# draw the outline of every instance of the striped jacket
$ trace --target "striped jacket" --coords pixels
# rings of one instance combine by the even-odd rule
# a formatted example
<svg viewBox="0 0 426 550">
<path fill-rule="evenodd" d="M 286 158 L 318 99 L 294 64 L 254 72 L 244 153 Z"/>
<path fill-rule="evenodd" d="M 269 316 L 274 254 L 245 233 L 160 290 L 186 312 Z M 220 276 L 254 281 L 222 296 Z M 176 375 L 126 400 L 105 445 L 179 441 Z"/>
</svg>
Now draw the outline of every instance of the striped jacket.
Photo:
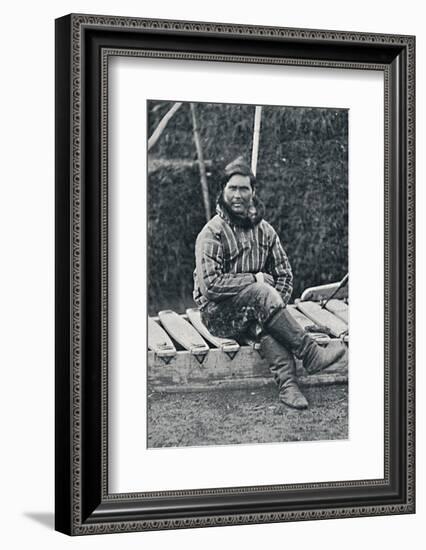
<svg viewBox="0 0 426 550">
<path fill-rule="evenodd" d="M 202 308 L 210 301 L 218 302 L 236 295 L 245 287 L 256 281 L 255 274 L 259 272 L 267 273 L 273 276 L 275 288 L 279 291 L 286 305 L 290 299 L 293 288 L 293 278 L 290 264 L 276 232 L 270 224 L 262 219 L 252 227 L 245 228 L 232 224 L 223 209 L 218 205 L 216 215 L 204 226 L 197 238 L 195 247 L 196 265 L 194 273 L 194 288 L 193 297 L 198 306 Z"/>
</svg>

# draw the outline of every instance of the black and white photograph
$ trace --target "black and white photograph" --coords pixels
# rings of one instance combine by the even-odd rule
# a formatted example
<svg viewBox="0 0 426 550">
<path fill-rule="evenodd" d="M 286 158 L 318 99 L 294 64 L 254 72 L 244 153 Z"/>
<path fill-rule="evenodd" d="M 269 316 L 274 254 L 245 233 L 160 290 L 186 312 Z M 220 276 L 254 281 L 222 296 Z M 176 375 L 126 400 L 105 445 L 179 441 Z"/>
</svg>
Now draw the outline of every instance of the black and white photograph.
<svg viewBox="0 0 426 550">
<path fill-rule="evenodd" d="M 147 101 L 147 144 L 147 180 L 147 448 L 159 448 L 343 440 L 349 438 L 349 327 L 348 206 L 349 108 L 195 102 L 151 99 Z"/>
</svg>

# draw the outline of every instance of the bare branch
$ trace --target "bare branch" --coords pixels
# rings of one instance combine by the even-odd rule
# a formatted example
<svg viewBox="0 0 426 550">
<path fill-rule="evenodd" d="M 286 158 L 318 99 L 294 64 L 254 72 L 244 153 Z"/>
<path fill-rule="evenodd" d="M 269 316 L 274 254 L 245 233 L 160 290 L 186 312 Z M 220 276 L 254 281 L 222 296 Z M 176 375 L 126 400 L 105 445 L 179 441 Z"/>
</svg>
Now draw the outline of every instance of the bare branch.
<svg viewBox="0 0 426 550">
<path fill-rule="evenodd" d="M 155 145 L 170 120 L 181 106 L 183 102 L 176 102 L 173 106 L 164 116 L 151 136 L 148 141 L 148 153 L 151 148 Z"/>
</svg>

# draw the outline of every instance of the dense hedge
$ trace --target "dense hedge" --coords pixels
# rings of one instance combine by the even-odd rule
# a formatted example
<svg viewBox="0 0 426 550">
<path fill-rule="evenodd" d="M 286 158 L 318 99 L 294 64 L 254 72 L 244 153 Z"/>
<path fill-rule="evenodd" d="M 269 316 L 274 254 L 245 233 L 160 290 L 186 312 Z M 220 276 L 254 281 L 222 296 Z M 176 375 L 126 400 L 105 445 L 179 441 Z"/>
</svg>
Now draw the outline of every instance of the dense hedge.
<svg viewBox="0 0 426 550">
<path fill-rule="evenodd" d="M 265 204 L 266 212 L 265 218 L 275 227 L 289 255 L 295 278 L 293 297 L 297 297 L 309 286 L 340 280 L 348 270 L 348 115 L 347 110 L 267 106 L 263 108 L 257 173 L 258 185 L 257 193 Z M 166 164 L 155 169 L 148 177 L 148 229 L 149 309 L 151 314 L 163 308 L 171 307 L 181 310 L 192 304 L 192 274 L 194 266 L 194 245 L 197 234 L 206 222 L 203 205 L 198 167 L 175 163 L 171 166 Z M 254 106 L 241 105 L 197 104 L 204 157 L 213 163 L 207 174 L 213 213 L 221 167 L 241 154 L 250 160 L 253 128 Z M 150 153 L 150 159 L 185 161 L 196 159 L 189 106 L 184 104 L 171 120 L 158 142 Z M 167 102 L 149 102 L 148 130 L 150 135 L 172 104 Z"/>
</svg>

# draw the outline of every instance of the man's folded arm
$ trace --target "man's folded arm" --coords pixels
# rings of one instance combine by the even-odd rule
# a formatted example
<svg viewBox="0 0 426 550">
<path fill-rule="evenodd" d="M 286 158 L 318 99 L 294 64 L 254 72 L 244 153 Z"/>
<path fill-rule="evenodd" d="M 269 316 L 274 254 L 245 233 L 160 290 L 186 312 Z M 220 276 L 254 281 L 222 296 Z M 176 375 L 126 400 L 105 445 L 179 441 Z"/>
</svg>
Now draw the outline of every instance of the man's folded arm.
<svg viewBox="0 0 426 550">
<path fill-rule="evenodd" d="M 221 242 L 211 234 L 201 234 L 197 240 L 196 245 L 196 268 L 198 281 L 202 294 L 209 300 L 217 302 L 229 298 L 238 294 L 242 289 L 256 281 L 254 273 L 224 273 L 223 268 L 224 263 L 223 258 L 223 248 Z"/>
<path fill-rule="evenodd" d="M 273 276 L 275 281 L 274 285 L 276 289 L 282 296 L 284 304 L 287 305 L 290 300 L 293 290 L 293 276 L 290 263 L 288 259 L 287 255 L 282 246 L 279 238 L 277 234 L 275 234 L 273 244 L 271 249 L 268 263 L 270 272 Z"/>
</svg>

